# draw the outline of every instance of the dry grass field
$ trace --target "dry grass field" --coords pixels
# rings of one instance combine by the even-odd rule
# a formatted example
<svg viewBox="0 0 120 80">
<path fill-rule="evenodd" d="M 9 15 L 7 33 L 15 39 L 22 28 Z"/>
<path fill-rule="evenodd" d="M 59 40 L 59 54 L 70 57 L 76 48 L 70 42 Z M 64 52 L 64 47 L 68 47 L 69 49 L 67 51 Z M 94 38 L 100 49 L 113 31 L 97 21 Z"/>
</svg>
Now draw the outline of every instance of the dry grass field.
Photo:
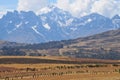
<svg viewBox="0 0 120 80">
<path fill-rule="evenodd" d="M 4 57 L 6 56 L 1 56 L 0 59 L 0 80 L 120 80 L 120 61 L 118 60 L 106 60 L 88 59 L 80 59 L 64 57 L 30 57 L 26 56 L 22 57 L 18 56 L 12 56 Z"/>
</svg>

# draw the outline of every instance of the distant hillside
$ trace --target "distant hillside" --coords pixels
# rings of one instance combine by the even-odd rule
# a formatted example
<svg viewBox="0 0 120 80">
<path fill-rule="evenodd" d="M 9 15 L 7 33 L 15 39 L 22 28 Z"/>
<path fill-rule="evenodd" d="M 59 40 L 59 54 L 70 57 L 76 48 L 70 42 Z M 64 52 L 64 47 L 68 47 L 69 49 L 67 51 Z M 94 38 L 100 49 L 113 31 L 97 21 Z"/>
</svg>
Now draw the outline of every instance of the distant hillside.
<svg viewBox="0 0 120 80">
<path fill-rule="evenodd" d="M 0 42 L 0 48 L 6 47 L 7 45 L 7 47 L 12 46 L 10 47 L 14 46 L 17 46 L 18 44 L 14 42 L 1 41 Z"/>
<path fill-rule="evenodd" d="M 63 47 L 65 48 L 60 49 L 62 55 L 72 56 L 76 57 L 80 57 L 84 58 L 82 57 L 95 58 L 110 59 L 120 59 L 120 29 L 116 30 L 114 30 L 106 32 L 92 36 L 87 37 L 83 38 L 79 38 L 72 41 L 72 43 L 65 46 Z"/>
<path fill-rule="evenodd" d="M 0 49 L 4 47 L 13 47 L 11 48 L 16 47 L 14 48 L 27 45 L 28 44 L 22 43 L 11 42 L 0 40 Z"/>
<path fill-rule="evenodd" d="M 46 43 L 36 44 L 32 44 L 24 46 L 17 47 L 10 49 L 10 47 L 9 50 L 15 50 L 12 52 L 15 52 L 17 48 L 18 52 L 21 51 L 23 53 L 24 51 L 24 55 L 37 56 L 65 56 L 81 58 L 89 58 L 106 59 L 120 59 L 120 29 L 117 30 L 113 30 L 109 31 L 99 34 L 83 38 L 79 38 L 72 40 L 55 41 Z M 6 49 L 3 50 L 7 50 L 8 48 Z M 16 53 L 15 55 L 17 55 Z"/>
<path fill-rule="evenodd" d="M 89 47 L 94 47 L 92 46 L 97 47 L 98 47 L 98 45 L 101 47 L 106 47 L 104 46 L 108 47 L 107 46 L 111 48 L 113 44 L 116 45 L 112 47 L 115 47 L 120 47 L 120 29 L 116 29 L 118 30 L 112 30 L 98 34 L 87 37 L 74 39 L 73 40 L 69 40 L 61 41 L 62 42 L 66 45 L 63 47 L 67 46 L 65 47 L 76 47 L 74 46 L 82 47 L 86 47 L 84 46 Z M 107 45 L 112 45 L 110 46 Z"/>
<path fill-rule="evenodd" d="M 6 41 L 0 41 L 0 44 L 2 44 Z"/>
<path fill-rule="evenodd" d="M 120 29 L 116 30 L 113 30 L 109 31 L 99 34 L 87 37 L 83 38 L 79 38 L 72 41 L 77 43 L 78 44 L 74 44 L 74 43 L 68 46 L 74 46 L 72 45 L 76 46 L 74 45 L 79 46 L 83 47 L 81 46 L 93 47 L 109 47 L 113 48 L 116 47 L 120 47 Z M 83 43 L 85 44 L 82 44 Z"/>
</svg>

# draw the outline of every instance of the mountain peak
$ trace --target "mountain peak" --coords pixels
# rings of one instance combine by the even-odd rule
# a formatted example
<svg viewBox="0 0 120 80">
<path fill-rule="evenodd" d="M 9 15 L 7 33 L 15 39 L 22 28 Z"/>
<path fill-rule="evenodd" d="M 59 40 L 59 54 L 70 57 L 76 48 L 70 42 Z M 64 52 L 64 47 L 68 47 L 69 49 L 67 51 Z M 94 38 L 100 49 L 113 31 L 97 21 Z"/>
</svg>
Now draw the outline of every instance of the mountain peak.
<svg viewBox="0 0 120 80">
<path fill-rule="evenodd" d="M 108 30 L 113 29 L 114 26 L 113 25 L 112 20 L 101 15 L 97 13 L 93 13 L 89 15 L 79 18 L 73 17 L 70 13 L 59 8 L 55 6 L 48 6 L 40 10 L 41 12 L 41 14 L 37 15 L 32 11 L 26 11 L 28 12 L 22 11 L 16 11 L 16 10 L 12 12 L 8 12 L 2 19 L 1 17 L 0 24 L 0 39 L 5 40 L 14 41 L 12 42 L 30 43 L 37 43 L 51 41 L 63 40 L 67 39 L 71 39 L 79 37 L 87 36 L 103 32 Z M 116 24 L 118 21 L 114 23 Z M 118 25 L 117 29 L 119 27 Z"/>
<path fill-rule="evenodd" d="M 65 11 L 64 10 L 57 7 L 53 5 L 52 6 L 48 6 L 43 8 L 39 11 L 39 15 L 49 14 L 53 13 L 51 14 L 56 14 L 61 15 L 62 14 L 63 15 L 68 14 L 66 15 L 71 15 L 69 12 Z"/>
<path fill-rule="evenodd" d="M 97 18 L 98 17 L 106 17 L 102 15 L 97 13 L 92 13 L 88 16 L 95 17 Z"/>
<path fill-rule="evenodd" d="M 46 14 L 52 11 L 60 9 L 53 5 L 50 6 L 45 7 L 41 9 L 40 8 L 39 14 L 41 15 L 42 14 Z"/>
<path fill-rule="evenodd" d="M 51 11 L 52 10 L 48 7 L 45 7 L 43 8 L 39 11 L 40 16 L 41 14 L 45 14 Z"/>
<path fill-rule="evenodd" d="M 113 17 L 112 19 L 120 19 L 120 17 L 118 14 L 114 16 Z"/>
</svg>

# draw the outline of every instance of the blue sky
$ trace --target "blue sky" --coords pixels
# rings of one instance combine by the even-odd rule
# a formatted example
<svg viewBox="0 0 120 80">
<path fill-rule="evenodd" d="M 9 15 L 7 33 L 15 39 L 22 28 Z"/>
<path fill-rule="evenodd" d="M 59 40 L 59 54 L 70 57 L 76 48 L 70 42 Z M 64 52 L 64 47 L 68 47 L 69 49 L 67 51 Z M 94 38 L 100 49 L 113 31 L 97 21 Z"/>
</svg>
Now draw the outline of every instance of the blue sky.
<svg viewBox="0 0 120 80">
<path fill-rule="evenodd" d="M 0 8 L 1 6 L 0 10 L 3 9 L 1 10 L 6 9 L 17 9 L 18 1 L 19 0 L 6 0 L 8 1 L 4 0 L 0 0 Z M 54 3 L 57 1 L 55 0 L 48 0 L 49 2 Z"/>
<path fill-rule="evenodd" d="M 120 14 L 120 0 L 0 0 L 0 16 L 1 16 L 7 12 L 7 11 L 11 11 L 16 10 L 21 11 L 19 10 L 27 11 L 31 10 L 35 12 L 35 13 L 39 13 L 40 9 L 46 6 L 51 4 L 51 3 L 58 7 L 59 8 L 69 12 L 74 16 L 80 17 L 86 15 L 90 14 L 91 13 L 96 12 L 107 17 L 111 17 L 116 14 Z"/>
<path fill-rule="evenodd" d="M 8 1 L 4 0 L 0 0 L 0 6 L 1 8 L 0 9 L 4 9 L 2 8 L 6 9 L 4 8 L 9 9 L 16 9 L 17 7 L 18 0 L 6 0 Z"/>
<path fill-rule="evenodd" d="M 0 0 L 0 17 L 8 11 L 10 11 L 17 10 L 18 6 L 18 4 L 19 0 Z M 55 0 L 48 0 L 48 3 L 55 3 L 57 1 Z M 40 1 L 41 0 L 39 0 L 39 1 Z M 23 1 L 23 3 L 24 3 L 24 2 Z"/>
</svg>

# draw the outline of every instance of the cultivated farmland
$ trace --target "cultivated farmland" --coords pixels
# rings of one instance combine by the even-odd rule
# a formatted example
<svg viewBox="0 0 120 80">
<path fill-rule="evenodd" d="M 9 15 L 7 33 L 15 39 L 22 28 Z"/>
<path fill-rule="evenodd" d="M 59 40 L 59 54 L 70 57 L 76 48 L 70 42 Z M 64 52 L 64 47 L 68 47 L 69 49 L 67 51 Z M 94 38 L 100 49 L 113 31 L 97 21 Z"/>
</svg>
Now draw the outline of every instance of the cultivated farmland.
<svg viewBox="0 0 120 80">
<path fill-rule="evenodd" d="M 89 59 L 79 59 L 75 58 L 61 57 L 30 57 L 26 56 L 22 57 L 16 56 L 6 57 L 2 56 L 4 57 L 0 57 L 0 80 L 120 80 L 120 64 L 119 60 L 107 60 Z"/>
</svg>

